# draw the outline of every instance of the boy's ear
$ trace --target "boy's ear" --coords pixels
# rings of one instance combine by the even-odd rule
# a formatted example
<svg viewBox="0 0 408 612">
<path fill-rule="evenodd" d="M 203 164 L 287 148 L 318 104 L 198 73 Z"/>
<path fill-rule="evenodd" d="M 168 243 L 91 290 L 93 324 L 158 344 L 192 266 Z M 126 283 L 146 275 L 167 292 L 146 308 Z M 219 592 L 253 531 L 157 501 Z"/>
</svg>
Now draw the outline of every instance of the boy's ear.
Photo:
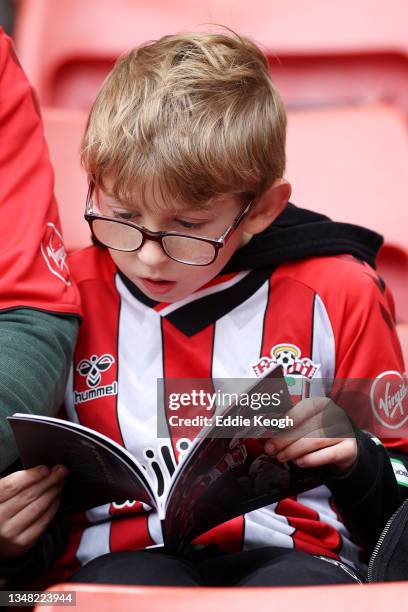
<svg viewBox="0 0 408 612">
<path fill-rule="evenodd" d="M 286 179 L 280 178 L 275 181 L 262 195 L 258 200 L 244 221 L 243 226 L 244 232 L 254 235 L 261 232 L 267 228 L 285 208 L 289 200 L 291 193 L 291 185 Z"/>
</svg>

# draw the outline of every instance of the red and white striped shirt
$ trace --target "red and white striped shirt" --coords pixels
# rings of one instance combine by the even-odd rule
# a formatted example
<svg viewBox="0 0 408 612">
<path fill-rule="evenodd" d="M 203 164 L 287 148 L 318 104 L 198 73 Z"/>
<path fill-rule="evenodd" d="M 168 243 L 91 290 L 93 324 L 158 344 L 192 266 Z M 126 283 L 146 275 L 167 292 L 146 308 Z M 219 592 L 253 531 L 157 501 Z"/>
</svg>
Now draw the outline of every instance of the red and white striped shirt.
<svg viewBox="0 0 408 612">
<path fill-rule="evenodd" d="M 152 302 L 117 271 L 107 250 L 91 247 L 71 257 L 70 267 L 81 292 L 84 315 L 66 399 L 69 418 L 101 432 L 123 445 L 143 464 L 160 491 L 166 486 L 182 453 L 188 448 L 188 440 L 157 437 L 157 411 L 165 408 L 157 405 L 157 378 L 247 378 L 259 375 L 270 360 L 280 360 L 291 374 L 305 379 L 309 395 L 326 394 L 335 378 L 376 378 L 384 371 L 403 371 L 402 356 L 393 325 L 393 305 L 373 269 L 350 256 L 320 257 L 284 264 L 272 271 L 252 270 L 219 276 L 185 300 L 170 304 Z M 358 548 L 333 506 L 328 488 L 323 486 L 233 519 L 198 538 L 197 542 L 217 544 L 222 550 L 233 551 L 264 546 L 295 547 L 314 554 L 322 554 L 354 563 L 358 557 Z M 162 536 L 157 513 L 134 499 L 120 505 L 111 502 L 74 517 L 69 547 L 59 563 L 67 577 L 80 565 L 111 551 L 141 549 L 162 542 Z M 78 366 L 84 360 L 96 365 L 89 379 Z"/>
</svg>

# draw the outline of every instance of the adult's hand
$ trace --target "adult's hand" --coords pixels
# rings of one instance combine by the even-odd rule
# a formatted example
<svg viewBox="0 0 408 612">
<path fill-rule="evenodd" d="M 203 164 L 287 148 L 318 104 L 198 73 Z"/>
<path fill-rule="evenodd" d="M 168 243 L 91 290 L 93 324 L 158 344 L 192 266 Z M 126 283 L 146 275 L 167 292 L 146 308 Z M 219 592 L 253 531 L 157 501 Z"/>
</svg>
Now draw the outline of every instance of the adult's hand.
<svg viewBox="0 0 408 612">
<path fill-rule="evenodd" d="M 0 558 L 12 558 L 22 556 L 30 550 L 53 518 L 59 506 L 61 493 L 67 474 L 67 469 L 63 466 L 55 466 L 51 469 L 45 466 L 40 466 L 26 470 L 18 471 L 0 479 Z"/>
</svg>

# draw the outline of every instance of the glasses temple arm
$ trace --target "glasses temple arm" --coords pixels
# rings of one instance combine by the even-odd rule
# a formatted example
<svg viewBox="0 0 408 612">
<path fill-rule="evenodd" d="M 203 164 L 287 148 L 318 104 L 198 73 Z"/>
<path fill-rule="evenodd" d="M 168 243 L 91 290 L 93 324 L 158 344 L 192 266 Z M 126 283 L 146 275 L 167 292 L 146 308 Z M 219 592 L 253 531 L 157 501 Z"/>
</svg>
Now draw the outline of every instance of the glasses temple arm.
<svg viewBox="0 0 408 612">
<path fill-rule="evenodd" d="M 249 211 L 252 206 L 255 200 L 251 200 L 247 205 L 240 213 L 230 226 L 228 227 L 220 238 L 220 242 L 226 240 L 229 236 L 238 226 Z"/>
</svg>

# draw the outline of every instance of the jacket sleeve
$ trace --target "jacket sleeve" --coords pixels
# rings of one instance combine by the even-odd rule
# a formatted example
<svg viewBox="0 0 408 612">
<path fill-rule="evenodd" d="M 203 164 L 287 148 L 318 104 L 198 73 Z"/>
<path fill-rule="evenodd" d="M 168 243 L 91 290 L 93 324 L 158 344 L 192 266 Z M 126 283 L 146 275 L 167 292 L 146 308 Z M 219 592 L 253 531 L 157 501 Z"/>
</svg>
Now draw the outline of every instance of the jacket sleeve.
<svg viewBox="0 0 408 612">
<path fill-rule="evenodd" d="M 333 330 L 336 346 L 336 359 L 335 378 L 332 389 L 332 397 L 347 413 L 355 427 L 358 449 L 358 458 L 350 472 L 342 477 L 332 477 L 329 484 L 337 509 L 354 537 L 370 552 L 389 518 L 407 495 L 408 475 L 407 469 L 408 427 L 405 417 L 408 413 L 407 385 L 402 354 L 395 327 L 395 317 L 393 300 L 383 281 L 368 265 L 351 261 L 343 277 L 338 275 L 338 292 L 325 298 L 326 306 Z"/>
<path fill-rule="evenodd" d="M 349 531 L 368 556 L 369 556 L 378 540 L 387 521 L 399 506 L 401 502 L 401 494 L 387 450 L 379 441 L 368 433 L 360 430 L 355 431 L 358 448 L 358 454 L 357 461 L 348 473 L 342 476 L 333 476 L 327 481 L 327 485 L 331 491 L 335 505 Z"/>
<path fill-rule="evenodd" d="M 67 378 L 72 360 L 72 356 L 78 329 L 78 320 L 71 316 L 60 316 L 27 308 L 21 308 L 8 311 L 0 311 L 0 405 L 0 471 L 6 469 L 18 456 L 12 432 L 6 418 L 16 412 L 22 412 L 52 416 L 57 412 L 62 403 Z"/>
</svg>

